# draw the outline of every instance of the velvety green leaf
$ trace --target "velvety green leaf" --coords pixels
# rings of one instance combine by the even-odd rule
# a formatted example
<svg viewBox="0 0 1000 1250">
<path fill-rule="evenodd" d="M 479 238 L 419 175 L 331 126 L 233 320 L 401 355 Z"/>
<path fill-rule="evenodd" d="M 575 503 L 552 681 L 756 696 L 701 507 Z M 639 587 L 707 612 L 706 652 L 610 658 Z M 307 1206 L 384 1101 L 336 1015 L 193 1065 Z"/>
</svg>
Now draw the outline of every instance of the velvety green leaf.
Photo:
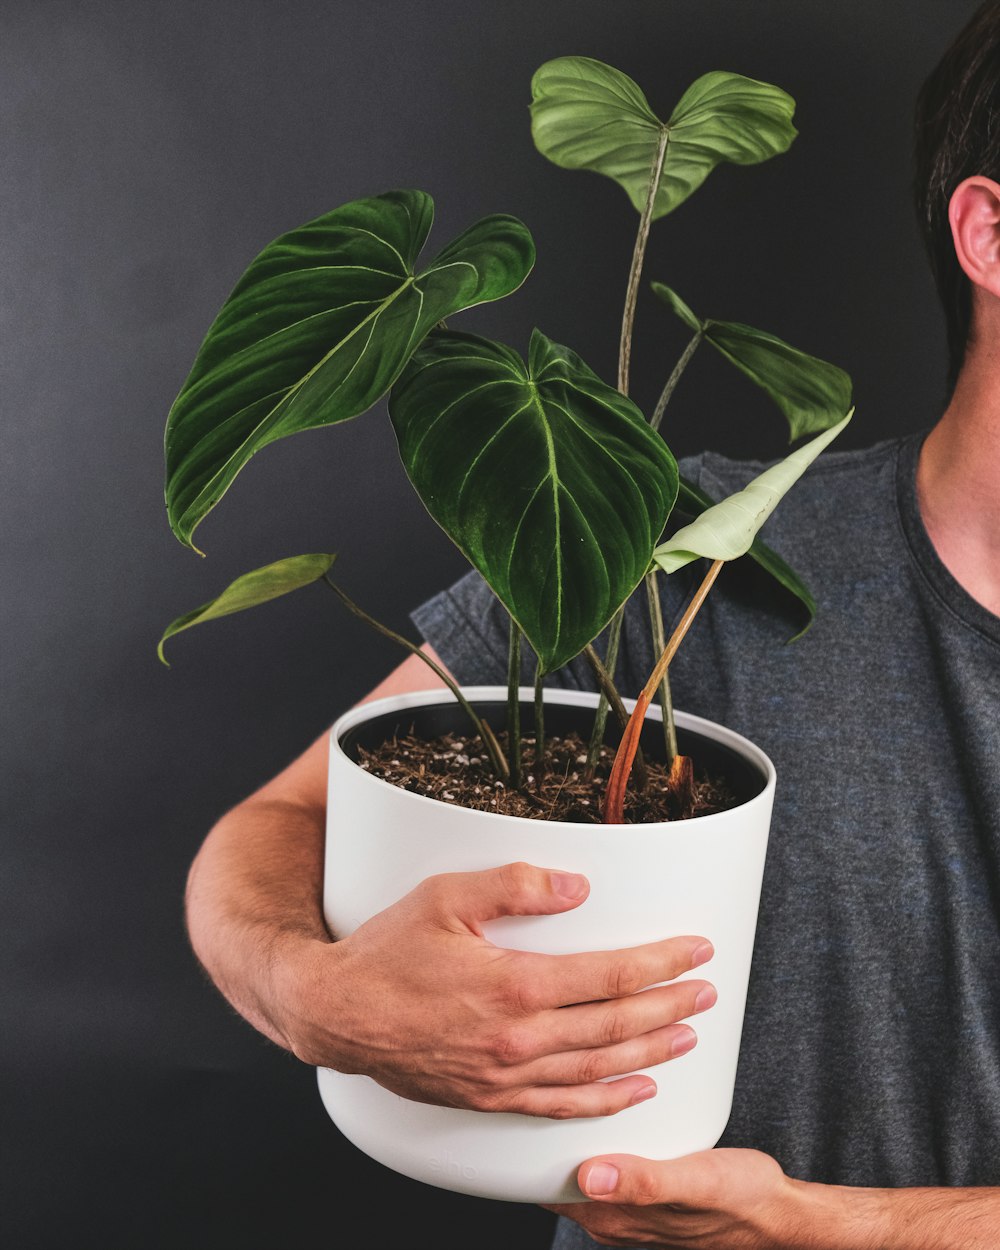
<svg viewBox="0 0 1000 1250">
<path fill-rule="evenodd" d="M 213 323 L 169 415 L 166 434 L 166 499 L 170 524 L 180 540 L 190 546 L 195 527 L 215 505 L 252 455 L 269 443 L 299 431 L 344 421 L 366 411 L 387 391 L 430 328 L 441 319 L 468 307 L 508 295 L 524 281 L 535 259 L 532 238 L 521 222 L 509 216 L 487 217 L 455 239 L 428 267 L 416 272 L 417 259 L 433 220 L 433 201 L 423 191 L 404 190 L 348 203 L 270 243 L 248 268 Z"/>
<path fill-rule="evenodd" d="M 825 431 L 758 476 L 746 487 L 707 510 L 654 550 L 654 562 L 668 574 L 701 557 L 713 560 L 732 560 L 747 553 L 757 533 L 783 496 L 815 459 L 844 429 L 853 415 L 853 409 L 835 426 Z"/>
<path fill-rule="evenodd" d="M 624 188 L 637 211 L 645 208 L 652 168 L 664 134 L 668 145 L 653 210 L 654 219 L 667 214 L 689 197 L 719 163 L 756 164 L 787 150 L 797 133 L 791 121 L 795 105 L 791 97 L 775 86 L 719 70 L 703 75 L 686 91 L 666 122 L 653 112 L 638 85 L 625 74 L 595 59 L 571 56 L 543 63 L 532 79 L 532 131 L 537 150 L 560 167 L 591 170 L 612 178 Z"/>
<path fill-rule="evenodd" d="M 850 376 L 835 365 L 802 352 L 773 335 L 739 323 L 697 318 L 690 308 L 672 289 L 654 281 L 651 288 L 691 330 L 701 333 L 719 352 L 772 398 L 788 421 L 791 440 L 826 429 L 842 419 L 852 402 L 852 382 Z"/>
<path fill-rule="evenodd" d="M 577 355 L 534 331 L 527 366 L 513 349 L 472 335 L 436 332 L 428 338 L 391 392 L 390 411 L 404 465 L 425 506 L 491 586 L 529 640 L 546 672 L 561 666 L 593 639 L 642 579 L 677 493 L 677 469 L 670 451 L 632 403 L 596 376 Z"/>
<path fill-rule="evenodd" d="M 214 599 L 175 619 L 166 629 L 158 647 L 159 658 L 166 664 L 163 648 L 169 638 L 196 625 L 242 611 L 277 598 L 316 581 L 326 574 L 336 559 L 334 554 L 314 553 L 284 559 L 252 571 L 239 577 Z"/>
<path fill-rule="evenodd" d="M 776 580 L 782 586 L 793 594 L 805 608 L 807 615 L 805 625 L 788 641 L 795 641 L 809 629 L 815 619 L 816 601 L 808 586 L 777 552 L 762 542 L 758 535 L 753 541 L 747 554 Z M 698 486 L 681 476 L 676 509 L 695 518 L 715 505 L 716 501 Z"/>
</svg>

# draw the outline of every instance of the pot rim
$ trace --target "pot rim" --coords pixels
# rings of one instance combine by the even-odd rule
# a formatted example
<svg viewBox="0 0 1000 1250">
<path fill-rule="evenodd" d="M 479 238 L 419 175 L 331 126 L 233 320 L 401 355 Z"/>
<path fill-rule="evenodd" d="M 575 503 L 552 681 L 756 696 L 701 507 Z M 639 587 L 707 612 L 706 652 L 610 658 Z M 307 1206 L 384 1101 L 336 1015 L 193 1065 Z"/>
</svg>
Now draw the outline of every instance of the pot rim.
<svg viewBox="0 0 1000 1250">
<path fill-rule="evenodd" d="M 338 718 L 329 730 L 331 759 L 334 754 L 361 774 L 370 784 L 386 788 L 396 796 L 405 796 L 406 801 L 454 808 L 473 819 L 504 824 L 525 821 L 523 817 L 484 811 L 447 803 L 403 789 L 362 769 L 342 748 L 340 740 L 352 728 L 384 713 L 439 704 L 459 705 L 448 690 L 432 689 L 388 696 L 356 705 Z M 761 769 L 766 781 L 760 792 L 752 799 L 724 811 L 690 818 L 683 821 L 646 822 L 616 825 L 614 829 L 692 828 L 730 819 L 734 813 L 752 809 L 754 805 L 771 804 L 776 781 L 776 769 L 767 754 L 751 740 L 716 722 L 676 709 L 675 716 L 678 725 L 728 746 Z M 555 688 L 543 688 L 543 702 L 568 706 L 595 707 L 599 696 L 594 692 Z M 507 686 L 488 686 L 461 686 L 462 693 L 469 702 L 507 702 Z M 532 825 L 592 833 L 602 825 L 580 822 L 532 820 Z M 520 686 L 519 699 L 533 703 L 534 687 Z M 660 707 L 650 706 L 646 719 L 661 719 Z M 635 699 L 623 698 L 624 705 L 631 713 Z"/>
</svg>

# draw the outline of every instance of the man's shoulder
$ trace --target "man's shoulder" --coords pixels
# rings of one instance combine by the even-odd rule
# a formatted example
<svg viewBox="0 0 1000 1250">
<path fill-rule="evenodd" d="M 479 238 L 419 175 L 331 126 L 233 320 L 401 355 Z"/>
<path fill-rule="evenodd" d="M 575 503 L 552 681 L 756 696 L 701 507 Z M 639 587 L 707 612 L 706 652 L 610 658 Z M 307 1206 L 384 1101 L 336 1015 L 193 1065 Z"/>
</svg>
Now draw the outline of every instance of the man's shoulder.
<svg viewBox="0 0 1000 1250">
<path fill-rule="evenodd" d="M 894 468 L 901 447 L 914 436 L 909 435 L 880 441 L 867 447 L 825 451 L 809 468 L 803 480 L 813 483 L 816 490 L 838 491 L 851 488 L 855 484 L 882 475 L 890 465 Z M 737 459 L 712 451 L 707 451 L 685 458 L 679 463 L 682 474 L 693 480 L 709 493 L 728 494 L 740 489 L 761 473 L 781 460 L 781 456 L 769 460 Z"/>
<path fill-rule="evenodd" d="M 881 441 L 864 448 L 825 451 L 809 468 L 781 501 L 766 526 L 764 541 L 769 542 L 781 536 L 816 532 L 820 527 L 839 532 L 862 525 L 883 524 L 896 507 L 898 466 L 902 449 L 921 436 L 909 435 Z M 682 462 L 680 470 L 715 500 L 721 499 L 743 488 L 754 478 L 780 460 L 738 460 L 713 452 L 706 452 Z"/>
<path fill-rule="evenodd" d="M 920 433 L 881 441 L 864 448 L 825 451 L 809 468 L 778 505 L 761 532 L 761 538 L 807 578 L 827 580 L 853 576 L 858 567 L 872 562 L 898 568 L 899 562 L 894 540 L 899 529 L 900 465 L 908 465 L 913 458 L 903 453 L 923 437 Z M 681 466 L 691 465 L 690 477 L 712 498 L 719 500 L 739 490 L 776 461 L 737 460 L 708 451 Z M 852 553 L 850 561 L 844 558 L 847 551 Z"/>
</svg>

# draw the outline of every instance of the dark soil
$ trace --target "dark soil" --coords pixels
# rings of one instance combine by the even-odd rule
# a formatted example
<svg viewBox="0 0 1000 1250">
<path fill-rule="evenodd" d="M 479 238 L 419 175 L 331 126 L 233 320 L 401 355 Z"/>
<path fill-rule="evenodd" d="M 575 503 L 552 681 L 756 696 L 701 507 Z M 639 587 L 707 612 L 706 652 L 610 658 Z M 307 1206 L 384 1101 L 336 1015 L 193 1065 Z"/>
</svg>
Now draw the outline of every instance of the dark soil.
<svg viewBox="0 0 1000 1250">
<path fill-rule="evenodd" d="M 592 777 L 586 771 L 587 745 L 576 733 L 562 738 L 547 738 L 543 771 L 535 765 L 533 738 L 523 738 L 524 785 L 518 790 L 496 779 L 479 735 L 448 735 L 430 740 L 409 736 L 393 737 L 374 752 L 358 747 L 360 767 L 399 787 L 437 800 L 472 809 L 534 819 L 600 824 L 605 784 L 614 759 L 613 748 L 604 747 Z M 667 767 L 647 757 L 648 784 L 639 792 L 633 772 L 625 799 L 625 820 L 631 823 L 684 819 L 723 811 L 737 803 L 724 780 L 701 776 L 696 769 L 690 793 L 681 795 L 670 785 Z M 507 750 L 506 734 L 500 734 L 501 745 Z"/>
</svg>

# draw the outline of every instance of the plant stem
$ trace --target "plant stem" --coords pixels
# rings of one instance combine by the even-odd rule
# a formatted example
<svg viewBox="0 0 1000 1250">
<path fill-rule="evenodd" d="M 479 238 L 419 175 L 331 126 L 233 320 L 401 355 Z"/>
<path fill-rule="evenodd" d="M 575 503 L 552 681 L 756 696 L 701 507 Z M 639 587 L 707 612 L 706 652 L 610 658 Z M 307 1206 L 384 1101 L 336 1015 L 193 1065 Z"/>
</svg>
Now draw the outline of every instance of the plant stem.
<svg viewBox="0 0 1000 1250">
<path fill-rule="evenodd" d="M 519 691 L 520 677 L 521 632 L 513 617 L 509 617 L 508 689 L 507 712 L 508 748 L 510 767 L 510 784 L 516 788 L 520 788 L 522 781 L 522 755 L 521 748 Z"/>
<path fill-rule="evenodd" d="M 353 614 L 380 633 L 419 657 L 441 680 L 449 689 L 470 718 L 477 730 L 489 755 L 498 778 L 506 782 L 510 776 L 510 769 L 501 747 L 489 725 L 479 717 L 452 677 L 417 645 L 375 619 L 354 602 L 328 575 L 324 575 L 323 580 Z"/>
<path fill-rule="evenodd" d="M 653 653 L 660 654 L 664 651 L 666 645 L 662 612 L 658 584 L 658 572 L 655 568 L 646 575 L 645 581 L 647 596 Z M 676 731 L 669 678 L 665 669 L 663 676 L 658 688 L 658 693 L 662 714 L 666 759 L 667 766 L 671 766 L 678 752 Z"/>
<path fill-rule="evenodd" d="M 659 429 L 664 413 L 680 378 L 693 356 L 704 336 L 704 331 L 700 328 L 692 337 L 671 373 L 658 400 L 649 422 L 654 431 Z M 678 752 L 669 675 L 665 670 L 659 689 L 659 699 L 662 711 L 667 764 L 671 766 Z M 646 576 L 646 584 L 652 640 L 654 654 L 662 651 L 665 645 L 662 614 L 657 583 L 658 577 L 655 568 Z"/>
<path fill-rule="evenodd" d="M 606 790 L 604 813 L 605 823 L 622 823 L 625 791 L 637 747 L 646 710 L 681 642 L 688 631 L 721 569 L 724 561 L 716 560 L 712 564 L 681 618 L 638 699 L 619 747 Z"/>
<path fill-rule="evenodd" d="M 623 702 L 609 674 L 592 645 L 588 644 L 584 649 L 584 654 L 597 678 L 599 686 L 614 713 L 622 731 L 626 729 L 629 717 Z M 636 753 L 634 765 L 637 782 L 641 789 L 646 787 L 648 776 L 641 748 L 639 746 Z"/>
<path fill-rule="evenodd" d="M 656 689 L 663 674 L 668 667 L 695 618 L 724 564 L 724 560 L 718 559 L 713 561 L 672 634 L 643 691 L 643 695 L 647 695 L 651 698 Z"/>
<path fill-rule="evenodd" d="M 664 128 L 651 166 L 646 200 L 641 216 L 633 252 L 623 312 L 619 351 L 618 374 L 618 390 L 624 397 L 628 395 L 632 339 L 639 286 L 656 198 L 668 146 L 669 132 Z M 607 696 L 602 687 L 588 750 L 587 771 L 593 773 L 605 732 L 608 707 Z M 607 670 L 612 679 L 617 658 L 624 607 L 617 612 L 610 625 L 607 655 Z"/>
<path fill-rule="evenodd" d="M 603 742 L 608 709 L 608 698 L 602 688 L 595 716 L 588 751 L 587 767 L 588 775 L 592 774 Z M 612 619 L 609 628 L 605 665 L 605 669 L 612 681 L 617 662 L 623 617 L 623 608 Z"/>
<path fill-rule="evenodd" d="M 618 363 L 618 390 L 624 397 L 628 395 L 632 339 L 639 286 L 656 198 L 668 146 L 669 132 L 664 128 L 651 166 L 646 200 L 641 216 L 633 252 L 623 312 Z M 603 741 L 608 709 L 607 697 L 602 688 L 588 750 L 587 771 L 592 773 Z M 614 616 L 610 625 L 606 668 L 612 679 L 617 658 L 624 608 Z"/>
<path fill-rule="evenodd" d="M 646 201 L 641 217 L 635 244 L 627 288 L 622 324 L 619 358 L 618 389 L 623 395 L 628 395 L 632 335 L 639 284 L 656 198 L 667 150 L 669 131 L 663 128 L 651 168 Z"/>
<path fill-rule="evenodd" d="M 670 400 L 680 378 L 693 356 L 704 336 L 704 330 L 698 329 L 689 342 L 670 375 L 658 400 L 649 422 L 654 431 L 659 429 L 665 409 Z"/>
<path fill-rule="evenodd" d="M 536 784 L 540 784 L 544 769 L 544 746 L 545 742 L 544 715 L 543 676 L 540 663 L 536 667 L 534 690 L 534 724 L 535 732 L 534 765 L 536 777 Z"/>
</svg>

